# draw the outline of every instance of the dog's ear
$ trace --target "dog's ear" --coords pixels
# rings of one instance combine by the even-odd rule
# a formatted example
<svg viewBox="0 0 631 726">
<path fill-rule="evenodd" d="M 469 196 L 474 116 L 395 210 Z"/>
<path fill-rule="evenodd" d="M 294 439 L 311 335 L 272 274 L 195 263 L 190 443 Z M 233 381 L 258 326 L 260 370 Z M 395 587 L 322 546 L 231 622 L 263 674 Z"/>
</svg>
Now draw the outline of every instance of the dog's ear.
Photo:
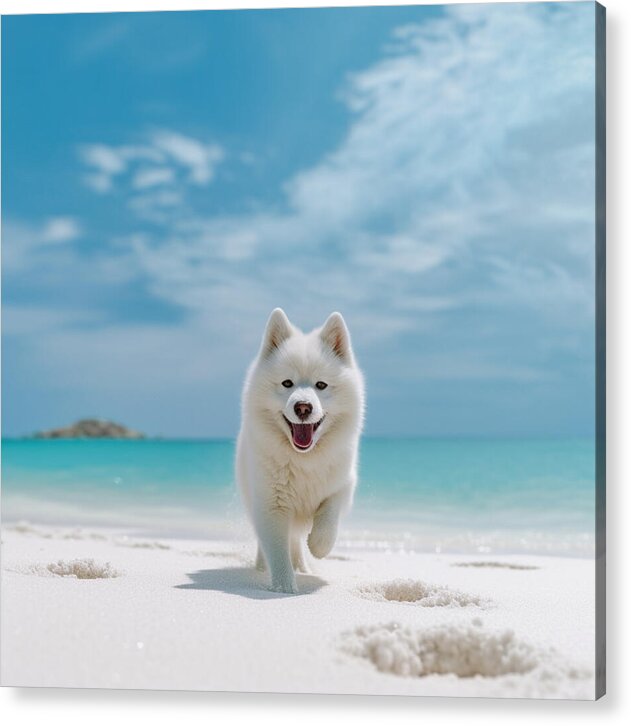
<svg viewBox="0 0 631 726">
<path fill-rule="evenodd" d="M 272 312 L 268 320 L 263 338 L 261 351 L 265 356 L 270 354 L 280 346 L 292 333 L 292 327 L 284 311 L 280 308 L 276 308 Z"/>
<path fill-rule="evenodd" d="M 342 316 L 339 312 L 333 312 L 326 321 L 320 332 L 320 336 L 324 343 L 328 347 L 341 359 L 349 364 L 353 362 L 353 357 L 349 332 Z"/>
</svg>

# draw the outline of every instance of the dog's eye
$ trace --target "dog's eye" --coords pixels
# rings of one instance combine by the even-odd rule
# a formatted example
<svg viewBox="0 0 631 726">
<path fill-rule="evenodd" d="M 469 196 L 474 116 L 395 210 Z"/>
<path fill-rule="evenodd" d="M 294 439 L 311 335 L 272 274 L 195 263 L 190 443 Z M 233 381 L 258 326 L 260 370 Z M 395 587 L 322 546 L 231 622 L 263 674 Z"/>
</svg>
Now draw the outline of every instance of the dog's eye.
<svg viewBox="0 0 631 726">
<path fill-rule="evenodd" d="M 319 390 L 323 390 L 327 388 L 328 384 L 327 383 L 322 381 L 318 381 L 315 385 Z"/>
<path fill-rule="evenodd" d="M 285 388 L 289 388 L 293 387 L 293 381 L 289 379 L 287 379 L 283 381 L 282 384 Z"/>
</svg>

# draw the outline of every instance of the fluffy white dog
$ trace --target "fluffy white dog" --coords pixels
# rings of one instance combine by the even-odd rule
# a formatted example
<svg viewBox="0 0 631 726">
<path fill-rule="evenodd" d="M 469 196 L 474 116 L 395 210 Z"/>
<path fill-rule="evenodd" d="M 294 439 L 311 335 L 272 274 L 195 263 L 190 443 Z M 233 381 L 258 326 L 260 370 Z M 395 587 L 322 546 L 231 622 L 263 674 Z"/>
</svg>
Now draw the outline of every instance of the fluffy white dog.
<svg viewBox="0 0 631 726">
<path fill-rule="evenodd" d="M 306 334 L 292 326 L 284 312 L 277 307 L 270 316 L 258 355 L 249 368 L 242 396 L 242 423 L 237 445 L 236 475 L 243 499 L 258 538 L 257 568 L 269 567 L 273 591 L 297 593 L 294 570 L 308 572 L 303 546 L 306 533 L 309 550 L 317 558 L 325 557 L 335 544 L 340 516 L 351 504 L 357 477 L 358 444 L 362 426 L 364 398 L 363 377 L 354 359 L 349 332 L 341 315 L 333 312 L 323 327 Z"/>
</svg>

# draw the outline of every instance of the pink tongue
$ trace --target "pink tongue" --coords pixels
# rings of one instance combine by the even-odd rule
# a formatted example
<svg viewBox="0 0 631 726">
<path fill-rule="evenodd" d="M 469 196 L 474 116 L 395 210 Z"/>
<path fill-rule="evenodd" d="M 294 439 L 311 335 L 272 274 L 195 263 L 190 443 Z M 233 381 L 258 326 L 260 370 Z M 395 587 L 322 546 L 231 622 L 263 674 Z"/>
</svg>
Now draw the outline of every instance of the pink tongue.
<svg viewBox="0 0 631 726">
<path fill-rule="evenodd" d="M 293 441 L 296 446 L 300 448 L 307 448 L 311 445 L 313 434 L 314 424 L 296 424 L 292 423 L 292 427 Z"/>
</svg>

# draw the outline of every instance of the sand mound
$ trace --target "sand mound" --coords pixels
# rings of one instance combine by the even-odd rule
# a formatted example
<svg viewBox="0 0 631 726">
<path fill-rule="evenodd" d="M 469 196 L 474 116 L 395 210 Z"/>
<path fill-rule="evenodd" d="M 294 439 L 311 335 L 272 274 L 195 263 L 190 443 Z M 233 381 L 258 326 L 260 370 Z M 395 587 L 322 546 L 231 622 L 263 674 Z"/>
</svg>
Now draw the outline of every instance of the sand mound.
<svg viewBox="0 0 631 726">
<path fill-rule="evenodd" d="M 109 562 L 104 563 L 99 563 L 90 558 L 67 561 L 62 560 L 44 565 L 37 565 L 31 570 L 36 574 L 48 574 L 56 576 L 80 579 L 101 579 L 117 577 L 121 574 L 117 570 L 113 568 Z"/>
<path fill-rule="evenodd" d="M 467 562 L 453 563 L 452 566 L 455 567 L 489 568 L 500 568 L 514 570 L 534 570 L 541 569 L 537 566 L 531 565 L 526 565 L 489 561 L 475 561 L 471 562 Z"/>
<path fill-rule="evenodd" d="M 354 558 L 344 555 L 335 555 L 329 554 L 326 558 L 327 560 L 342 561 L 355 561 Z"/>
<path fill-rule="evenodd" d="M 357 588 L 357 593 L 366 598 L 381 601 L 411 603 L 425 607 L 443 607 L 488 606 L 491 602 L 478 596 L 451 589 L 444 586 L 425 583 L 421 581 L 406 579 L 397 579 L 390 582 L 366 584 Z"/>
<path fill-rule="evenodd" d="M 386 625 L 361 627 L 345 635 L 344 649 L 347 653 L 369 660 L 379 671 L 401 676 L 418 677 L 436 674 L 451 674 L 463 678 L 478 676 L 489 677 L 527 673 L 539 666 L 539 654 L 533 646 L 516 639 L 512 631 L 487 632 L 478 626 L 449 625 L 417 630 L 391 623 Z"/>
<path fill-rule="evenodd" d="M 206 558 L 210 558 L 229 561 L 231 560 L 241 562 L 248 565 L 252 563 L 252 556 L 243 552 L 235 551 L 205 550 L 200 549 L 196 550 L 192 550 L 182 551 L 182 554 L 195 557 Z"/>
<path fill-rule="evenodd" d="M 130 540 L 126 538 L 121 538 L 115 541 L 117 546 L 139 549 L 162 550 L 170 550 L 172 546 L 159 541 L 150 541 Z"/>
<path fill-rule="evenodd" d="M 87 531 L 81 528 L 74 528 L 69 530 L 49 529 L 32 526 L 28 521 L 22 520 L 11 526 L 6 526 L 3 529 L 25 535 L 41 537 L 47 539 L 80 540 L 87 540 L 85 539 L 106 541 L 107 537 L 103 533 Z"/>
</svg>

